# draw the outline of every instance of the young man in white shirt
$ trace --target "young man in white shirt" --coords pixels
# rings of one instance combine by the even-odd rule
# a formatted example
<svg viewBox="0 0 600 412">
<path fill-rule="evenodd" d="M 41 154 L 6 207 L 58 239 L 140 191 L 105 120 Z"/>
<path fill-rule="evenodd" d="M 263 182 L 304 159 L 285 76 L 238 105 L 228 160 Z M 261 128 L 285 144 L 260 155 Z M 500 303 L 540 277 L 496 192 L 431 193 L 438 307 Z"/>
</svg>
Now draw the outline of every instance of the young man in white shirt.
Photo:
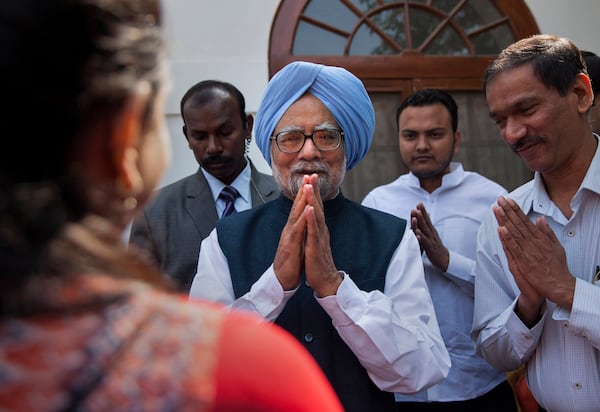
<svg viewBox="0 0 600 412">
<path fill-rule="evenodd" d="M 413 395 L 396 395 L 399 410 L 424 411 L 516 411 L 513 395 L 504 373 L 498 371 L 477 355 L 470 337 L 473 313 L 473 300 L 476 233 L 482 219 L 490 210 L 498 196 L 506 193 L 505 189 L 496 183 L 476 173 L 465 171 L 460 163 L 451 160 L 458 151 L 461 135 L 457 129 L 458 123 L 457 105 L 450 94 L 436 89 L 423 89 L 408 97 L 398 108 L 396 118 L 398 124 L 400 157 L 410 171 L 391 183 L 374 189 L 363 200 L 363 205 L 387 212 L 410 221 L 421 247 L 426 279 L 433 301 L 441 332 L 452 361 L 449 375 L 439 384 Z"/>
</svg>

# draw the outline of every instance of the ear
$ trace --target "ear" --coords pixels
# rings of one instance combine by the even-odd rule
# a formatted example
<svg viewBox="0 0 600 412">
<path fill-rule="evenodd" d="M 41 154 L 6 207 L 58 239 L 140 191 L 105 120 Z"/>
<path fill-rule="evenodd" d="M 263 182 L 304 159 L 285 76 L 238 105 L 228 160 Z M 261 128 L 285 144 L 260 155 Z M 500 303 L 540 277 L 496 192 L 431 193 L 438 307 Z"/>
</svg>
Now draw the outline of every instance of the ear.
<svg viewBox="0 0 600 412">
<path fill-rule="evenodd" d="M 247 134 L 246 139 L 250 142 L 252 138 L 253 122 L 254 120 L 252 115 L 247 115 L 246 118 L 246 125 L 245 129 Z"/>
<path fill-rule="evenodd" d="M 457 154 L 459 150 L 459 144 L 461 139 L 461 135 L 460 131 L 456 131 L 458 132 L 454 133 L 454 154 Z"/>
<path fill-rule="evenodd" d="M 188 148 L 191 150 L 193 150 L 193 148 L 191 144 L 190 140 L 188 136 L 188 132 L 187 127 L 185 124 L 182 127 L 182 131 L 185 137 L 187 142 L 188 142 Z"/>
<path fill-rule="evenodd" d="M 136 87 L 123 106 L 120 110 L 114 122 L 111 137 L 111 145 L 113 165 L 117 184 L 124 194 L 133 195 L 140 193 L 143 188 L 143 180 L 139 170 L 138 161 L 140 153 L 139 149 L 145 113 L 151 93 L 151 88 L 148 82 L 140 82 Z"/>
<path fill-rule="evenodd" d="M 593 103 L 594 96 L 590 79 L 587 75 L 583 73 L 579 73 L 576 78 L 573 88 L 573 90 L 577 97 L 577 106 L 580 113 L 586 114 Z"/>
</svg>

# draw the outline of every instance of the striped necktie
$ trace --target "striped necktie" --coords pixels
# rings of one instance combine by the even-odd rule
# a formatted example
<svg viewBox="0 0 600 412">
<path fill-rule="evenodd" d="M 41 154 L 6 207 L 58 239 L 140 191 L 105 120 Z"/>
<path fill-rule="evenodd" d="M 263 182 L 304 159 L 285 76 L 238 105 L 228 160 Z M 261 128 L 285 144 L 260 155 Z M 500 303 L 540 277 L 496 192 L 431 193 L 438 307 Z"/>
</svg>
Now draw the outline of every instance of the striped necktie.
<svg viewBox="0 0 600 412">
<path fill-rule="evenodd" d="M 238 191 L 234 188 L 229 186 L 225 186 L 227 187 L 223 188 L 219 195 L 219 198 L 225 201 L 225 208 L 221 216 L 221 218 L 228 216 L 236 211 L 234 206 L 235 200 L 240 195 Z"/>
</svg>

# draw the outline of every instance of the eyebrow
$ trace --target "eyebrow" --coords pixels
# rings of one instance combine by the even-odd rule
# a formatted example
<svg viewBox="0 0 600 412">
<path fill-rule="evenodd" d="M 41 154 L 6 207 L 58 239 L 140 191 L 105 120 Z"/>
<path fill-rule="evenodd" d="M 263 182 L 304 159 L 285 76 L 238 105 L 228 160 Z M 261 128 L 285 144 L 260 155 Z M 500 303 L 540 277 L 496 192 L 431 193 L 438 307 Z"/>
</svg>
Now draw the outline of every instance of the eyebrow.
<svg viewBox="0 0 600 412">
<path fill-rule="evenodd" d="M 513 102 L 511 102 L 507 105 L 507 109 L 506 111 L 510 112 L 517 108 L 537 102 L 539 99 L 537 95 L 526 95 Z M 489 118 L 495 118 L 499 115 L 493 111 L 489 111 Z"/>
<path fill-rule="evenodd" d="M 444 131 L 449 129 L 445 127 L 434 127 L 429 129 L 423 130 L 424 133 L 429 133 L 437 131 Z M 400 129 L 401 134 L 402 133 L 406 132 L 415 133 L 419 133 L 419 131 L 413 129 L 407 128 L 404 128 Z"/>
<path fill-rule="evenodd" d="M 340 127 L 335 124 L 330 122 L 325 122 L 318 125 L 314 126 L 313 131 L 315 131 L 327 129 L 337 129 Z M 292 125 L 285 127 L 276 132 L 274 132 L 274 134 L 278 134 L 283 132 L 287 132 L 296 131 L 305 132 L 305 129 L 301 127 L 293 125 Z"/>
</svg>

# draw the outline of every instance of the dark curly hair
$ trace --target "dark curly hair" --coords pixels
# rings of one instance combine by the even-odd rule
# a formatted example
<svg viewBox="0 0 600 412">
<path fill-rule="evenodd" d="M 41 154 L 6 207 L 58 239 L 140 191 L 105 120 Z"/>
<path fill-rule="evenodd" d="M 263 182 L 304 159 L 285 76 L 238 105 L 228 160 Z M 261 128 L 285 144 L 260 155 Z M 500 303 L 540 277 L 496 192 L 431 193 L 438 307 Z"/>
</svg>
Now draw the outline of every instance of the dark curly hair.
<svg viewBox="0 0 600 412">
<path fill-rule="evenodd" d="M 89 211 L 89 206 L 68 166 L 74 145 L 85 144 L 83 131 L 120 109 L 141 79 L 152 85 L 154 96 L 165 80 L 165 44 L 160 28 L 160 13 L 158 0 L 21 0 L 0 2 L 0 87 L 5 104 L 0 116 L 6 145 L 0 153 L 0 294 L 4 313 L 15 291 L 35 275 L 60 273 L 70 267 L 75 271 L 80 269 L 64 256 L 53 257 L 51 242 L 70 224 L 80 222 Z M 123 250 L 104 256 L 74 261 L 105 262 L 107 256 L 118 259 Z M 145 111 L 145 123 L 149 123 L 153 97 Z M 91 248 L 84 248 L 80 255 L 93 254 Z"/>
</svg>

